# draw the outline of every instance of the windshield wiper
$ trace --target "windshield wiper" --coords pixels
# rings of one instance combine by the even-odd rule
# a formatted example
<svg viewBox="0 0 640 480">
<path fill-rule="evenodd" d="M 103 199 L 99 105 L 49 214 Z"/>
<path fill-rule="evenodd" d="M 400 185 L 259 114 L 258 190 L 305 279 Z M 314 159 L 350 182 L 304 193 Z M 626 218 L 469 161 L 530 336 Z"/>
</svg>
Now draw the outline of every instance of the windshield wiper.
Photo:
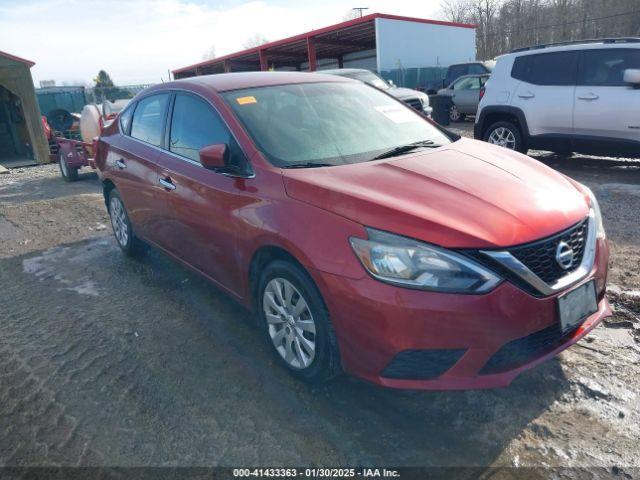
<svg viewBox="0 0 640 480">
<path fill-rule="evenodd" d="M 306 168 L 312 168 L 319 167 L 334 166 L 334 164 L 317 162 L 306 162 L 302 163 L 299 163 L 291 164 L 284 166 L 280 167 L 285 169 Z"/>
<path fill-rule="evenodd" d="M 422 140 L 412 143 L 398 146 L 384 152 L 372 158 L 371 160 L 375 160 L 393 157 L 414 150 L 418 148 L 425 147 L 436 148 L 442 146 L 436 143 L 432 140 Z"/>
</svg>

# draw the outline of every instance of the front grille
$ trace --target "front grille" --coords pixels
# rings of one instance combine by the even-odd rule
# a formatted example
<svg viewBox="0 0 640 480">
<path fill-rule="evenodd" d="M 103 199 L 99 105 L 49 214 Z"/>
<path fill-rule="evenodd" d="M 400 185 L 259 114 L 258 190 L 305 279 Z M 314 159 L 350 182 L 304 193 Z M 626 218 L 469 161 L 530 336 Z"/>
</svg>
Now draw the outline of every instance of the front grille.
<svg viewBox="0 0 640 480">
<path fill-rule="evenodd" d="M 565 231 L 548 238 L 532 243 L 508 249 L 510 253 L 541 279 L 548 284 L 552 284 L 576 269 L 582 261 L 586 243 L 587 233 L 588 219 L 585 220 Z M 573 250 L 574 254 L 572 263 L 566 270 L 561 268 L 556 259 L 556 248 L 561 241 L 567 243 Z"/>
<path fill-rule="evenodd" d="M 404 102 L 416 110 L 420 111 L 420 113 L 423 109 L 422 103 L 419 98 L 412 98 L 404 100 Z"/>
<path fill-rule="evenodd" d="M 480 371 L 481 375 L 502 373 L 514 369 L 534 360 L 560 346 L 578 327 L 572 327 L 569 331 L 563 332 L 558 323 L 544 329 L 529 335 L 512 341 L 506 344 L 497 351 L 489 360 Z"/>
<path fill-rule="evenodd" d="M 448 370 L 459 360 L 467 349 L 433 349 L 431 350 L 406 350 L 398 353 L 386 367 L 381 374 L 384 377 L 392 379 L 417 380 L 425 380 L 437 378 Z"/>
</svg>

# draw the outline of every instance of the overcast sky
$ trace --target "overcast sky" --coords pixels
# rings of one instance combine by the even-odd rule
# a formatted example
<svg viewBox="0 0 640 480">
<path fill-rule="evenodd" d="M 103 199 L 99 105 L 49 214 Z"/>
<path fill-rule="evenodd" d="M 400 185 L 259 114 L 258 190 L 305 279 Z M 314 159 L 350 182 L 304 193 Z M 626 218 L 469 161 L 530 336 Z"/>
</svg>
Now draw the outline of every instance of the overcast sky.
<svg viewBox="0 0 640 480">
<path fill-rule="evenodd" d="M 285 0 L 253 1 L 213 0 L 0 0 L 0 50 L 35 61 L 32 71 L 36 85 L 42 79 L 55 79 L 58 85 L 64 82 L 90 82 L 100 69 L 105 69 L 117 84 L 155 83 L 168 77 L 167 70 L 198 62 L 213 44 L 218 57 L 239 50 L 247 39 L 257 33 L 274 40 L 340 22 L 351 7 L 369 7 L 368 13 L 378 12 L 429 18 L 436 18 L 440 10 L 440 0 L 356 0 L 350 1 L 328 0 L 303 1 Z"/>
</svg>

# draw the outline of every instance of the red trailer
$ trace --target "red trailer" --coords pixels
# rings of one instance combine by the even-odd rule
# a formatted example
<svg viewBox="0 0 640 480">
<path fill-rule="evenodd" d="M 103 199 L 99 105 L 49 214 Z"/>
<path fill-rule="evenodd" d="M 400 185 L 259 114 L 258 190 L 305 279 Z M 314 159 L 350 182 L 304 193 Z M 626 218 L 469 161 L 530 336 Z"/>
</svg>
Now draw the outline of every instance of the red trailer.
<svg viewBox="0 0 640 480">
<path fill-rule="evenodd" d="M 51 161 L 58 162 L 61 175 L 65 181 L 72 182 L 78 180 L 78 172 L 80 168 L 88 166 L 95 169 L 93 157 L 98 136 L 104 127 L 116 118 L 118 112 L 126 105 L 126 101 L 118 101 L 116 102 L 108 102 L 108 109 L 104 104 L 100 107 L 96 105 L 87 105 L 83 110 L 83 119 L 86 109 L 93 109 L 94 123 L 97 118 L 97 131 L 88 136 L 90 137 L 97 133 L 90 143 L 83 141 L 78 126 L 78 120 L 82 121 L 77 114 L 70 114 L 67 123 L 68 128 L 63 131 L 52 130 L 45 116 L 41 117 L 49 143 Z M 71 120 L 72 116 L 77 117 L 75 122 Z"/>
</svg>

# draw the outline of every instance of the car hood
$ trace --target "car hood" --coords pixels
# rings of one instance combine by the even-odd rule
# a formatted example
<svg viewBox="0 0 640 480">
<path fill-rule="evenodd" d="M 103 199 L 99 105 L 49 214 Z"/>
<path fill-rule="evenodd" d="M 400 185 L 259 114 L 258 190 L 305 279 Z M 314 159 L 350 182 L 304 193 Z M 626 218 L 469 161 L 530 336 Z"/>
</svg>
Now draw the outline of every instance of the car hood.
<svg viewBox="0 0 640 480">
<path fill-rule="evenodd" d="M 396 158 L 344 166 L 282 170 L 286 191 L 290 197 L 338 214 L 366 226 L 388 231 L 450 248 L 496 248 L 531 242 L 563 230 L 578 222 L 588 214 L 588 206 L 584 195 L 563 175 L 522 154 L 474 140 L 463 139 L 435 150 L 425 150 Z"/>
<path fill-rule="evenodd" d="M 404 100 L 411 98 L 418 98 L 429 97 L 422 92 L 415 90 L 406 88 L 398 87 L 393 87 L 389 89 L 389 93 L 395 97 L 399 99 Z"/>
</svg>

